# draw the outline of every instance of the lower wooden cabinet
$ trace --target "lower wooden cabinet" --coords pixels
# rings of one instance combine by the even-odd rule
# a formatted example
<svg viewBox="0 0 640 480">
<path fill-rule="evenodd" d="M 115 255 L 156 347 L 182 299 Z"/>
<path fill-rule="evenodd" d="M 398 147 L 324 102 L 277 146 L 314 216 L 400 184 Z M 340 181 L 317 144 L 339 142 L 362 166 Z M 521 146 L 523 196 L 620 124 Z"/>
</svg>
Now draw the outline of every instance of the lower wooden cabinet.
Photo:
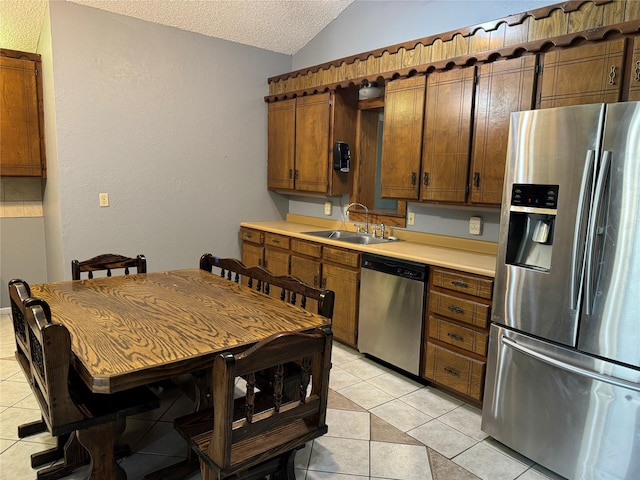
<svg viewBox="0 0 640 480">
<path fill-rule="evenodd" d="M 439 267 L 430 267 L 428 299 L 423 332 L 424 340 L 421 355 L 421 376 L 428 381 L 462 397 L 467 401 L 478 405 L 482 402 L 484 385 L 493 282 L 492 278 Z M 335 339 L 357 349 L 361 267 L 361 253 L 355 250 L 273 233 L 242 227 L 240 234 L 242 241 L 242 261 L 247 265 L 261 265 L 278 274 L 289 274 L 309 284 L 335 291 L 335 300 L 332 327 Z"/>
<path fill-rule="evenodd" d="M 484 384 L 493 279 L 485 277 L 437 267 L 433 267 L 430 272 L 430 276 L 427 313 L 425 317 L 425 327 L 422 366 L 422 376 L 431 381 L 463 396 L 469 401 L 478 404 L 482 401 Z"/>
<path fill-rule="evenodd" d="M 427 344 L 427 354 L 425 362 L 425 376 L 430 379 L 438 383 L 472 398 L 476 400 L 481 400 L 486 363 L 448 349 L 444 348 L 429 342 Z"/>
<path fill-rule="evenodd" d="M 241 227 L 240 232 L 240 238 L 242 242 L 242 250 L 241 261 L 247 266 L 263 266 L 264 258 L 264 233 L 258 230 Z"/>
<path fill-rule="evenodd" d="M 296 238 L 291 238 L 291 249 L 290 274 L 306 283 L 315 287 L 319 287 L 321 280 L 321 260 L 322 246 L 318 243 L 301 240 Z M 317 301 L 313 300 L 308 300 L 309 303 L 307 309 L 313 311 L 317 311 Z"/>
<path fill-rule="evenodd" d="M 309 284 L 334 291 L 335 299 L 332 326 L 334 338 L 355 348 L 357 344 L 357 323 L 359 303 L 360 269 L 360 252 L 330 246 L 315 242 L 245 227 L 241 227 L 240 236 L 242 243 L 242 262 L 248 266 L 261 266 L 278 275 L 291 275 Z M 310 304 L 306 308 L 315 311 L 318 307 Z M 278 292 L 271 291 L 270 295 L 279 295 Z"/>
<path fill-rule="evenodd" d="M 334 313 L 332 327 L 335 338 L 354 347 L 357 347 L 357 323 L 359 304 L 360 270 L 360 252 L 327 246 L 323 246 L 322 287 L 334 291 L 335 295 Z"/>
</svg>

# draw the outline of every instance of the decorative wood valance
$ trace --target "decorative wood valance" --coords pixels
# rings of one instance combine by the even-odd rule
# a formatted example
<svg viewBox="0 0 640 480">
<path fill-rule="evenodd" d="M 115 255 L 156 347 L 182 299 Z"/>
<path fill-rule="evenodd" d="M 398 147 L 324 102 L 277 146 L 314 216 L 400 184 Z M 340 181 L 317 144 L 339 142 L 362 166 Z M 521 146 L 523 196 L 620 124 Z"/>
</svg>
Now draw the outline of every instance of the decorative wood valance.
<svg viewBox="0 0 640 480">
<path fill-rule="evenodd" d="M 615 35 L 640 33 L 640 0 L 577 0 L 549 6 L 478 25 L 464 28 L 367 52 L 269 78 L 269 95 L 264 100 L 270 102 L 332 90 L 374 81 L 383 82 L 391 79 L 461 66 L 542 51 L 555 47 L 566 47 L 584 41 L 599 41 Z"/>
</svg>

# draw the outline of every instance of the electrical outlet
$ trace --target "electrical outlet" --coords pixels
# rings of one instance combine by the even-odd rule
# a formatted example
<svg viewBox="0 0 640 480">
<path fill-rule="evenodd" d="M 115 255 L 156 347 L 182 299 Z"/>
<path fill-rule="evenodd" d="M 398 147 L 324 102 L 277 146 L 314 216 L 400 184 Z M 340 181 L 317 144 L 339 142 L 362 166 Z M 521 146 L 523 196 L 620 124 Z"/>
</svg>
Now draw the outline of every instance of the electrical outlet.
<svg viewBox="0 0 640 480">
<path fill-rule="evenodd" d="M 469 226 L 469 234 L 474 235 L 481 235 L 482 233 L 483 220 L 482 217 L 478 216 L 472 216 L 474 217 L 470 217 Z"/>
<path fill-rule="evenodd" d="M 413 212 L 409 212 L 407 215 L 407 223 L 409 226 L 413 226 L 415 223 L 415 213 Z"/>
<path fill-rule="evenodd" d="M 324 207 L 324 214 L 327 215 L 331 215 L 332 211 L 332 203 L 330 202 L 325 202 Z"/>
<path fill-rule="evenodd" d="M 109 198 L 108 193 L 99 193 L 99 203 L 100 207 L 108 207 L 109 205 Z"/>
</svg>

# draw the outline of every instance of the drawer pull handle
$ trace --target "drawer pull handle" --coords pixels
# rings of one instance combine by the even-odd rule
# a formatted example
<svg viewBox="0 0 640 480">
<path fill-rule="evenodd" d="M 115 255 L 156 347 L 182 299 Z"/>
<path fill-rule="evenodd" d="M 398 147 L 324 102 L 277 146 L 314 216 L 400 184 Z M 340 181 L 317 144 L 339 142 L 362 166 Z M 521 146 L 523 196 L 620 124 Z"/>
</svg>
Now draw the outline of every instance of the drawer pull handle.
<svg viewBox="0 0 640 480">
<path fill-rule="evenodd" d="M 609 78 L 609 82 L 607 82 L 611 85 L 615 85 L 616 70 L 616 66 L 614 65 L 613 64 L 610 68 Z"/>
<path fill-rule="evenodd" d="M 281 241 L 277 239 L 273 239 L 272 242 L 274 244 L 279 244 L 280 242 Z"/>
<path fill-rule="evenodd" d="M 459 377 L 459 372 L 456 370 L 449 367 L 443 367 L 445 368 L 443 370 L 447 373 L 452 376 Z"/>
<path fill-rule="evenodd" d="M 640 81 L 640 60 L 638 61 L 636 61 L 635 75 L 634 79 L 636 80 L 634 81 Z"/>
<path fill-rule="evenodd" d="M 461 314 L 465 313 L 464 312 L 464 310 L 456 306 L 450 305 L 446 308 L 450 311 L 454 313 Z"/>
<path fill-rule="evenodd" d="M 448 336 L 454 340 L 462 342 L 464 339 L 463 337 L 457 334 L 453 333 L 447 333 L 447 337 Z"/>
<path fill-rule="evenodd" d="M 411 185 L 414 186 L 416 185 L 417 177 L 417 176 L 416 172 L 411 172 Z"/>
<path fill-rule="evenodd" d="M 469 286 L 466 282 L 457 280 L 452 281 L 450 282 L 455 286 L 463 288 L 469 288 Z"/>
</svg>

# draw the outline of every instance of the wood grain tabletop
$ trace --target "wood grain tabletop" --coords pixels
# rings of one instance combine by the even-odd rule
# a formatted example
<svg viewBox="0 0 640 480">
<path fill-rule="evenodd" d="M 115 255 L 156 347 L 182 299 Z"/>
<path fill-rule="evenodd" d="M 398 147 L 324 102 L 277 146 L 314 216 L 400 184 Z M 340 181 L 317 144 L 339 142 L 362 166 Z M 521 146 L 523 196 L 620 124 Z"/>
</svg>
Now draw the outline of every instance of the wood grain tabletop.
<svg viewBox="0 0 640 480">
<path fill-rule="evenodd" d="M 71 333 L 75 367 L 91 390 L 97 393 L 111 393 L 209 367 L 215 355 L 223 351 L 244 349 L 262 339 L 280 331 L 304 331 L 327 325 L 328 319 L 199 269 L 186 269 L 163 272 L 41 284 L 32 286 L 32 296 L 42 298 L 50 304 L 53 321 L 63 323 Z"/>
</svg>

